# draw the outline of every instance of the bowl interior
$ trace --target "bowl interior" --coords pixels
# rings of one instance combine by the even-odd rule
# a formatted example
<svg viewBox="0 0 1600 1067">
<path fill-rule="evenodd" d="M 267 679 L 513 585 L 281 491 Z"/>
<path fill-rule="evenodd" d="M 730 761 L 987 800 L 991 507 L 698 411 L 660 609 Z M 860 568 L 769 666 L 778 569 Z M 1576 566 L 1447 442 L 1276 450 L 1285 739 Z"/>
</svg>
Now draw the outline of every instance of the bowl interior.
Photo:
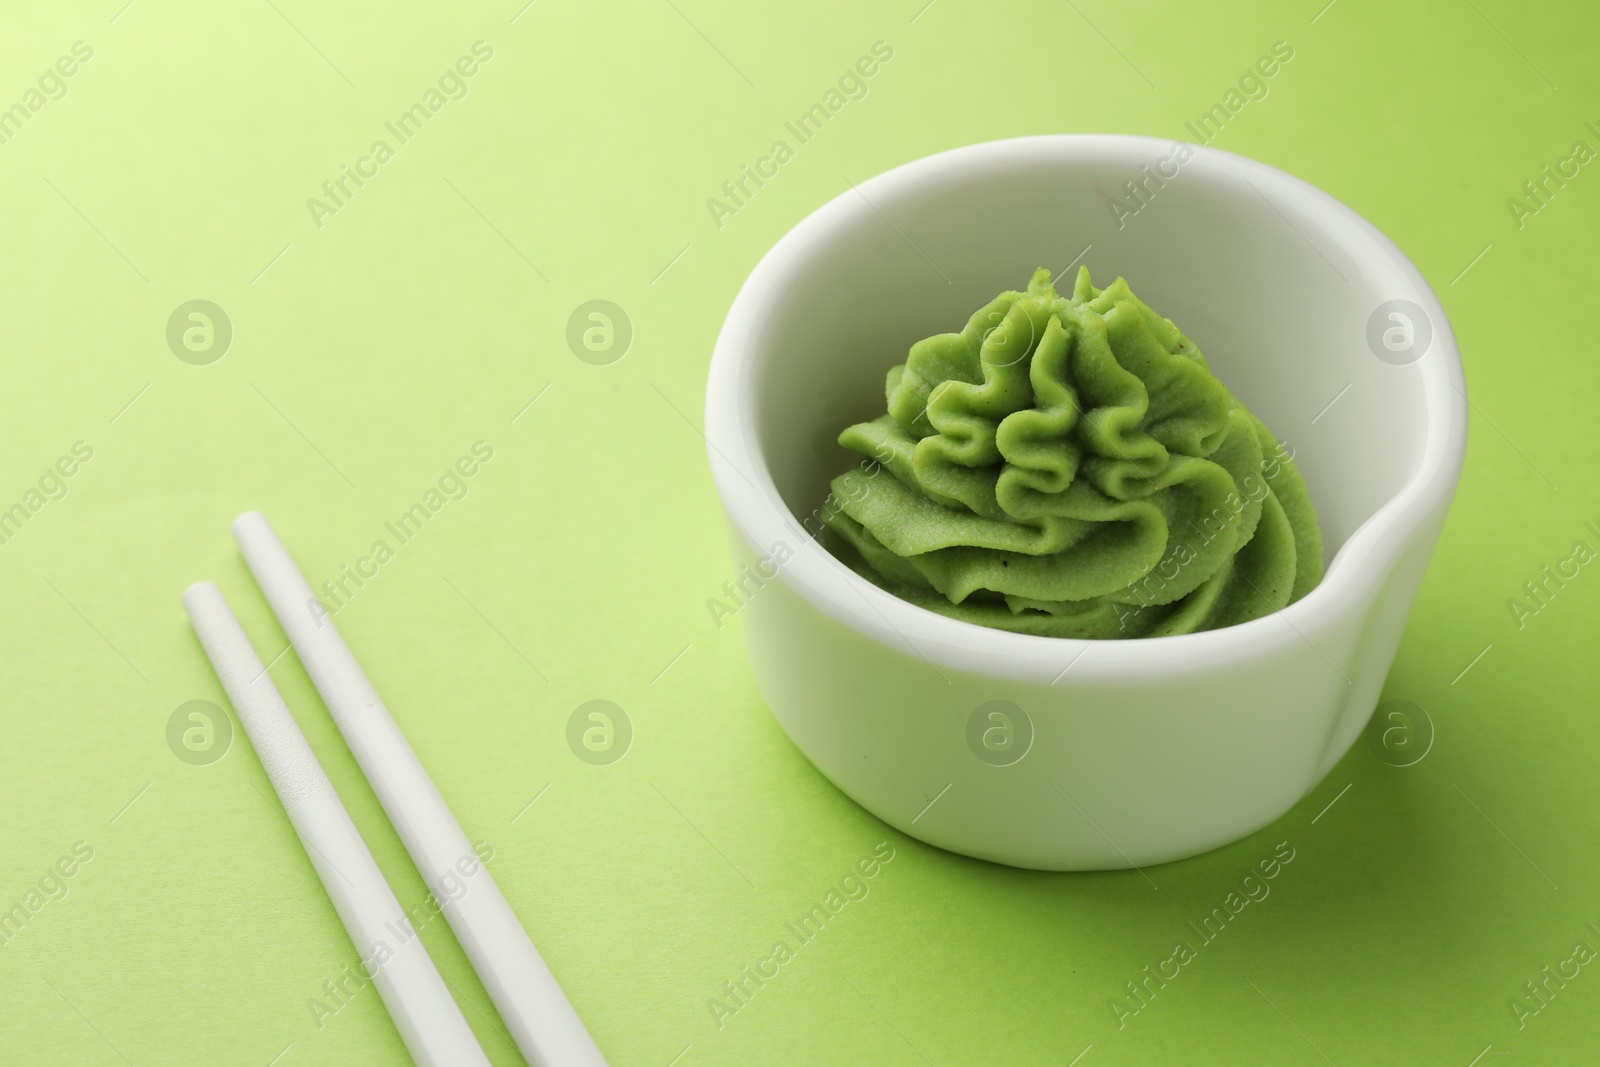
<svg viewBox="0 0 1600 1067">
<path fill-rule="evenodd" d="M 1023 288 L 1036 266 L 1062 272 L 1057 288 L 1070 289 L 1076 263 L 1087 264 L 1099 286 L 1122 274 L 1149 305 L 1178 324 L 1199 346 L 1220 378 L 1292 449 L 1319 511 L 1328 558 L 1417 472 L 1423 459 L 1430 412 L 1418 364 L 1399 366 L 1379 359 L 1367 343 L 1368 320 L 1382 303 L 1401 297 L 1431 307 L 1390 244 L 1352 212 L 1298 180 L 1266 166 L 1203 148 L 1181 163 L 1171 144 L 1141 138 L 1034 138 L 959 150 L 900 168 L 847 192 L 799 225 L 782 243 L 752 343 L 765 352 L 749 362 L 752 429 L 776 488 L 795 519 L 803 521 L 824 501 L 828 481 L 857 459 L 834 442 L 846 424 L 883 414 L 885 372 L 925 335 L 961 329 L 969 315 L 1002 290 Z"/>
</svg>

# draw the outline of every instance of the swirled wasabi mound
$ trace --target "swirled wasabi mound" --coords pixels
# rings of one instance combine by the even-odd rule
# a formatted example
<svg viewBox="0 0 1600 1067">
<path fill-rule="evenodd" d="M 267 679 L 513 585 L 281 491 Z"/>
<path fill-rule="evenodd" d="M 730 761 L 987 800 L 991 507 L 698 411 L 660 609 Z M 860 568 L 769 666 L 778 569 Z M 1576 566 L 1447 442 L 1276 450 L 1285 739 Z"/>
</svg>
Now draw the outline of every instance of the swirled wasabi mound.
<svg viewBox="0 0 1600 1067">
<path fill-rule="evenodd" d="M 1025 292 L 1007 291 L 972 316 L 963 331 L 920 340 L 887 376 L 887 415 L 843 430 L 838 442 L 868 458 L 837 479 L 821 515 L 828 549 L 865 578 L 919 606 L 967 622 L 1035 635 L 1103 639 L 1172 635 L 1235 625 L 1279 610 L 1314 588 L 1323 574 L 1321 535 L 1311 500 L 1288 450 L 1214 375 L 1196 344 L 1133 294 L 1124 278 L 1098 290 L 1082 268 L 1070 297 L 1057 295 L 1048 269 L 1039 269 Z"/>
</svg>

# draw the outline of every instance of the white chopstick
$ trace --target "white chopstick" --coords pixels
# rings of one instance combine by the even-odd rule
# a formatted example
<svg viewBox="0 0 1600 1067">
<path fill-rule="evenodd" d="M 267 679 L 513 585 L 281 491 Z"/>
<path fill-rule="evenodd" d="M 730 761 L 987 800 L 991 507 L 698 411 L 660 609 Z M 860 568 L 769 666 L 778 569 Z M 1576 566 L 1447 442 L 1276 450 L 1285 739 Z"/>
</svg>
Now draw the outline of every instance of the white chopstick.
<svg viewBox="0 0 1600 1067">
<path fill-rule="evenodd" d="M 216 584 L 199 581 L 183 594 L 183 605 L 255 751 L 362 960 L 362 971 L 372 978 L 413 1059 L 424 1067 L 490 1064 L 483 1051 L 290 712 Z"/>
<path fill-rule="evenodd" d="M 443 911 L 520 1050 L 532 1067 L 606 1067 L 604 1058 L 420 762 L 265 516 L 249 511 L 236 519 L 232 530 L 249 567 L 411 857 L 442 906 Z"/>
</svg>

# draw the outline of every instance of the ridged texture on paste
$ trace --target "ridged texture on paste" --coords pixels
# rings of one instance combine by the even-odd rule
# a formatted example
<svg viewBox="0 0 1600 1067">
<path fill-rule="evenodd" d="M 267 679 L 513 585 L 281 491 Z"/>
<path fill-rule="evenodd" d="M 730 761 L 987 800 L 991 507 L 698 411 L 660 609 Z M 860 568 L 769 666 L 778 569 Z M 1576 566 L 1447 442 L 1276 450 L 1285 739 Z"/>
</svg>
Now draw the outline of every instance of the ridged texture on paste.
<svg viewBox="0 0 1600 1067">
<path fill-rule="evenodd" d="M 1082 268 L 1070 298 L 1056 294 L 1048 269 L 1039 269 L 1025 292 L 1007 291 L 973 315 L 962 332 L 925 338 L 887 376 L 887 415 L 845 429 L 838 441 L 869 459 L 836 479 L 823 516 L 828 548 L 861 575 L 908 601 L 957 619 L 1029 634 L 1082 638 L 1148 637 L 1199 631 L 1245 622 L 1282 608 L 1312 590 L 1323 574 L 1321 536 L 1308 492 L 1287 451 L 1212 373 L 1195 343 L 1136 297 L 1122 278 L 1100 291 Z"/>
</svg>

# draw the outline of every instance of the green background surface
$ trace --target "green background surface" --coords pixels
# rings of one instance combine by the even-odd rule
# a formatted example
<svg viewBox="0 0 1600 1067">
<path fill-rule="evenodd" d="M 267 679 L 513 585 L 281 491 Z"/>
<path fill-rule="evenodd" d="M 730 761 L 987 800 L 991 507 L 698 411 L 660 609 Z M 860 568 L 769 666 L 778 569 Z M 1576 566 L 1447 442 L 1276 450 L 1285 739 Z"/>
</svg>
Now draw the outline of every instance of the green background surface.
<svg viewBox="0 0 1600 1067">
<path fill-rule="evenodd" d="M 405 1049 L 370 985 L 319 1026 L 308 1002 L 356 956 L 242 734 L 214 763 L 191 766 L 168 749 L 167 721 L 186 700 L 226 702 L 179 608 L 182 589 L 205 576 L 219 581 L 265 659 L 286 643 L 228 537 L 236 513 L 262 508 L 315 582 L 339 575 L 479 439 L 495 456 L 340 612 L 337 620 L 469 834 L 494 848 L 491 869 L 613 1064 L 1415 1064 L 1591 1062 L 1600 1036 L 1600 966 L 1584 966 L 1541 1005 L 1523 987 L 1600 937 L 1594 669 L 1600 582 L 1588 566 L 1520 626 L 1506 603 L 1600 524 L 1593 443 L 1595 236 L 1600 230 L 1600 165 L 1588 164 L 1521 226 L 1506 202 L 1600 123 L 1593 6 L 1576 2 L 977 4 L 957 0 L 740 6 L 695 0 L 501 2 L 340 10 L 296 0 L 218 4 L 104 0 L 9 10 L 0 44 L 0 108 L 18 101 L 80 39 L 94 54 L 0 149 L 0 508 L 20 501 L 78 440 L 94 454 L 0 551 L 4 742 L 0 744 L 0 911 L 20 902 L 78 841 L 94 854 L 0 951 L 0 1061 L 20 1063 L 402 1063 Z M 1384 695 L 1423 707 L 1432 748 L 1413 765 L 1362 740 L 1307 799 L 1267 831 L 1205 856 L 1140 872 L 1062 875 L 1012 870 L 940 852 L 889 830 L 836 791 L 794 749 L 762 706 L 734 619 L 719 630 L 705 604 L 733 574 L 698 427 L 707 360 L 724 312 L 746 273 L 787 228 L 852 182 L 950 146 L 1036 132 L 1121 131 L 1176 138 L 1280 39 L 1295 56 L 1212 142 L 1298 174 L 1354 207 L 1395 239 L 1436 287 L 1456 327 L 1474 401 L 1467 471 Z M 271 670 L 402 900 L 417 905 L 425 889 L 291 652 Z M 881 39 L 894 59 L 742 209 L 716 226 L 705 203 Z M 1182 974 L 1121 1025 L 1110 1002 L 1170 949 L 1281 841 L 1296 857 Z M 448 928 L 436 920 L 422 934 L 495 1063 L 518 1057 Z M 616 301 L 635 329 L 625 359 L 595 367 L 568 351 L 567 317 L 587 299 Z M 632 750 L 609 767 L 580 762 L 564 740 L 574 708 L 611 699 L 633 722 Z M 192 298 L 223 307 L 235 334 L 221 361 L 190 366 L 168 350 L 166 320 Z M 801 946 L 786 927 L 883 841 L 895 857 L 818 937 Z M 404 146 L 383 130 L 480 39 L 494 57 Z M 319 228 L 306 201 L 382 137 L 395 156 Z M 783 939 L 796 958 L 720 1027 L 707 1002 Z"/>
</svg>

